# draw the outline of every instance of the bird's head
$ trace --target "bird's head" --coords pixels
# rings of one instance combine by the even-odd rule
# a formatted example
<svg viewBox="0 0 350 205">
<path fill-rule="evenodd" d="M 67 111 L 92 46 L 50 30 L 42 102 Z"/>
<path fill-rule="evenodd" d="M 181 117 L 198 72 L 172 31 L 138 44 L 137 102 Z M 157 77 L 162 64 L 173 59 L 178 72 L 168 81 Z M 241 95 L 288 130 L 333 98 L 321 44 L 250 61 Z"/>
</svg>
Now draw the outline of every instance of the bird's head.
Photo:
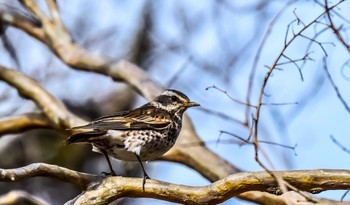
<svg viewBox="0 0 350 205">
<path fill-rule="evenodd" d="M 187 108 L 196 106 L 200 106 L 201 105 L 195 102 L 191 102 L 189 98 L 184 94 L 181 92 L 176 90 L 172 90 L 168 89 L 169 90 L 166 90 L 160 95 L 150 102 L 152 105 L 158 108 L 165 110 L 170 113 L 177 113 L 182 114 Z"/>
</svg>

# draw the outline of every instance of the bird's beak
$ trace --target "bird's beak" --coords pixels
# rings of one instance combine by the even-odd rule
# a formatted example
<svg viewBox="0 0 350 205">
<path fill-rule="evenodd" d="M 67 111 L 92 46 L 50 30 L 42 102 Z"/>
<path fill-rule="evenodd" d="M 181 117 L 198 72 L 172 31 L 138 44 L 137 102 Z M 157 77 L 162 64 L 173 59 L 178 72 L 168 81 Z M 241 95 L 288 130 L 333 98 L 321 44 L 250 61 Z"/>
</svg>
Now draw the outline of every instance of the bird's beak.
<svg viewBox="0 0 350 205">
<path fill-rule="evenodd" d="M 184 107 L 191 107 L 200 106 L 200 104 L 195 102 L 188 102 L 184 104 Z"/>
</svg>

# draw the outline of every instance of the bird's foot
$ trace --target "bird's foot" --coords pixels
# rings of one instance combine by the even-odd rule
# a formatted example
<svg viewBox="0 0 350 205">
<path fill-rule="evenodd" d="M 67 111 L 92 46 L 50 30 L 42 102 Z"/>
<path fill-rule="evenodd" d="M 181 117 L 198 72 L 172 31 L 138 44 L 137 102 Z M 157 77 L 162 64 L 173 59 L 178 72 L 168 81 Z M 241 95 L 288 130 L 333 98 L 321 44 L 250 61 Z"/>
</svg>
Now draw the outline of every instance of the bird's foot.
<svg viewBox="0 0 350 205">
<path fill-rule="evenodd" d="M 145 187 L 146 179 L 152 179 L 147 175 L 149 174 L 144 174 L 142 187 L 143 191 L 145 191 Z"/>
</svg>

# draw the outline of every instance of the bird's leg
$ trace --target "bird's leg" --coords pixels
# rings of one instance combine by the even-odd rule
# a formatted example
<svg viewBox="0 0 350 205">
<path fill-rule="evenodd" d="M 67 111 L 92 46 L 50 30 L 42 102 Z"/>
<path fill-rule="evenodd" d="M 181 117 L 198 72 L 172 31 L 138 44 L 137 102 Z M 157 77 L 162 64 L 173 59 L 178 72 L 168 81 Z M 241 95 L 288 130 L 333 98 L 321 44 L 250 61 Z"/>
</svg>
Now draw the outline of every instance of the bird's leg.
<svg viewBox="0 0 350 205">
<path fill-rule="evenodd" d="M 116 175 L 115 171 L 114 171 L 108 155 L 106 151 L 105 150 L 101 150 L 105 157 L 107 161 L 111 172 L 110 173 L 102 172 L 102 174 L 107 175 L 116 176 Z"/>
<path fill-rule="evenodd" d="M 135 154 L 136 157 L 141 166 L 144 176 L 143 181 L 142 188 L 144 192 L 144 186 L 146 182 L 146 179 L 151 179 L 145 170 L 142 162 L 139 155 Z"/>
</svg>

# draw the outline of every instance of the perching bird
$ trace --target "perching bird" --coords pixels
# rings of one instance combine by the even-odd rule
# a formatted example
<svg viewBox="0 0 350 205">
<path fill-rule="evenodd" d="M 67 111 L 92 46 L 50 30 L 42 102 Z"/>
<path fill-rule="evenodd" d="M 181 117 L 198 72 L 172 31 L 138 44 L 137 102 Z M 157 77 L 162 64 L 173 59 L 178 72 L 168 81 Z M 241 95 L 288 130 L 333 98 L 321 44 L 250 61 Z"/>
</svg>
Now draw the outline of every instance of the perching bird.
<svg viewBox="0 0 350 205">
<path fill-rule="evenodd" d="M 140 107 L 130 111 L 124 111 L 101 117 L 93 121 L 86 125 L 71 128 L 74 129 L 89 129 L 89 131 L 84 131 L 74 134 L 67 139 L 67 144 L 78 143 L 92 143 L 94 151 L 104 154 L 106 158 L 112 175 L 116 175 L 110 162 L 109 156 L 118 159 L 128 161 L 139 161 L 144 175 L 143 188 L 145 181 L 149 177 L 143 166 L 142 161 L 154 160 L 162 155 L 170 149 L 174 145 L 182 126 L 182 118 L 183 114 L 187 108 L 200 105 L 195 102 L 191 102 L 187 96 L 181 92 L 168 89 L 151 101 Z"/>
</svg>

